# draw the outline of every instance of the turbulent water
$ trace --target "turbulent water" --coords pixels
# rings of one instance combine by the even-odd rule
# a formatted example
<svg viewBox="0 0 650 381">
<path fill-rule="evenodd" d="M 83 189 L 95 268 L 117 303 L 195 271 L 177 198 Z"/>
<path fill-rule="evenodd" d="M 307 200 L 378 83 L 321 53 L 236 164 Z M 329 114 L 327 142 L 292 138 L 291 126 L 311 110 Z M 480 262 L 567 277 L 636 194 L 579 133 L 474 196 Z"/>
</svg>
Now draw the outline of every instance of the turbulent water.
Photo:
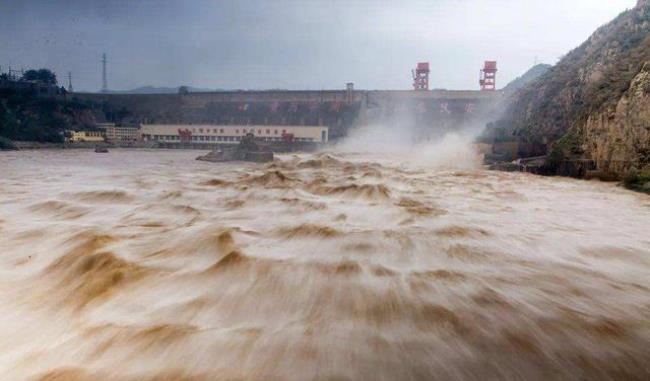
<svg viewBox="0 0 650 381">
<path fill-rule="evenodd" d="M 108 155 L 79 150 L 0 153 L 0 380 L 329 380 L 650 379 L 650 198 L 609 184 L 471 169 L 442 168 L 398 155 L 374 155 L 337 152 L 281 156 L 272 164 L 195 162 L 196 151 L 112 151 Z"/>
</svg>

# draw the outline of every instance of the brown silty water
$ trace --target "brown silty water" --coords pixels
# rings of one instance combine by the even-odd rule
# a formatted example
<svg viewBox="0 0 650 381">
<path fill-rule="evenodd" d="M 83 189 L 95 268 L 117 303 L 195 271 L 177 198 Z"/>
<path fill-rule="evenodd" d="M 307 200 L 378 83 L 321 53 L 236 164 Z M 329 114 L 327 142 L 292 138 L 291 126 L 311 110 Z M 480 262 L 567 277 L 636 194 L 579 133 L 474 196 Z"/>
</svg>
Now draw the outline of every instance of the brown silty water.
<svg viewBox="0 0 650 381">
<path fill-rule="evenodd" d="M 271 164 L 233 163 L 217 164 L 194 161 L 198 151 L 144 151 L 114 150 L 107 154 L 79 151 L 29 151 L 0 154 L 0 380 L 447 380 L 650 379 L 650 198 L 604 183 L 428 165 L 388 154 L 330 153 L 281 155 Z"/>
</svg>

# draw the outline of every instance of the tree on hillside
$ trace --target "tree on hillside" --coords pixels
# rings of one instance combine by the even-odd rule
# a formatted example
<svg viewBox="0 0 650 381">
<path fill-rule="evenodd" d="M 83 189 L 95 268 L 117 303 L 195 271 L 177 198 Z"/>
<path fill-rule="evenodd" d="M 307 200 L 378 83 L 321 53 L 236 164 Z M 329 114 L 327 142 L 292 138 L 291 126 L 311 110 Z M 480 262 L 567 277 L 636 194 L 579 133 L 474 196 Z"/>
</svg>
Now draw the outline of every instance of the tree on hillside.
<svg viewBox="0 0 650 381">
<path fill-rule="evenodd" d="M 42 68 L 42 69 L 35 70 L 31 69 L 26 71 L 23 75 L 21 79 L 28 81 L 41 81 L 41 82 L 54 85 L 57 84 L 57 79 L 55 74 L 51 70 Z"/>
</svg>

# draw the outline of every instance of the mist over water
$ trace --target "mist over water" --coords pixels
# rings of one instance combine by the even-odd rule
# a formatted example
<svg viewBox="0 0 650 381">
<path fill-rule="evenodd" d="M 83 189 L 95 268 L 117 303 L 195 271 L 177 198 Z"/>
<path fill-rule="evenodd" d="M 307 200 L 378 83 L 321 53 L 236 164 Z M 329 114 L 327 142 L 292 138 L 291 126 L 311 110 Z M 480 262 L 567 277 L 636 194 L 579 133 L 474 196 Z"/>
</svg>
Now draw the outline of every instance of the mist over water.
<svg viewBox="0 0 650 381">
<path fill-rule="evenodd" d="M 604 183 L 483 170 L 471 142 L 471 133 L 450 134 L 414 146 L 406 134 L 360 133 L 328 152 L 282 155 L 271 164 L 195 162 L 200 152 L 177 150 L 113 150 L 107 155 L 84 150 L 10 152 L 0 156 L 0 380 L 333 380 L 648 379 L 650 375 L 650 198 Z"/>
<path fill-rule="evenodd" d="M 482 166 L 482 157 L 477 150 L 475 140 L 482 128 L 480 123 L 438 135 L 430 136 L 421 136 L 412 123 L 405 123 L 400 117 L 399 127 L 392 125 L 380 125 L 374 124 L 362 126 L 351 130 L 349 135 L 339 143 L 334 146 L 333 152 L 344 154 L 362 154 L 379 157 L 387 157 L 391 156 L 398 161 L 402 161 L 406 164 L 435 168 L 478 169 Z"/>
</svg>

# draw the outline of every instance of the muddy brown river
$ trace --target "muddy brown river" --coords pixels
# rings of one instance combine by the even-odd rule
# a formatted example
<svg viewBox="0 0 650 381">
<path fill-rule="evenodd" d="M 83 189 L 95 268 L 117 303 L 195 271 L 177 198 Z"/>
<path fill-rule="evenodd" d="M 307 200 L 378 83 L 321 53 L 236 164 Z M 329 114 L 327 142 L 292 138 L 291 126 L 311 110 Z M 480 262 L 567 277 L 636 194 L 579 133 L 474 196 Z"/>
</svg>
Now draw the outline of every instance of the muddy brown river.
<svg viewBox="0 0 650 381">
<path fill-rule="evenodd" d="M 629 192 L 613 184 L 489 171 L 477 167 L 453 168 L 432 160 L 396 154 L 366 154 L 344 151 L 279 156 L 273 164 L 231 163 L 219 164 L 194 161 L 201 151 L 163 150 L 112 150 L 107 155 L 85 150 L 0 152 L 0 380 L 122 380 L 126 381 L 279 380 L 650 380 L 650 196 Z"/>
</svg>

